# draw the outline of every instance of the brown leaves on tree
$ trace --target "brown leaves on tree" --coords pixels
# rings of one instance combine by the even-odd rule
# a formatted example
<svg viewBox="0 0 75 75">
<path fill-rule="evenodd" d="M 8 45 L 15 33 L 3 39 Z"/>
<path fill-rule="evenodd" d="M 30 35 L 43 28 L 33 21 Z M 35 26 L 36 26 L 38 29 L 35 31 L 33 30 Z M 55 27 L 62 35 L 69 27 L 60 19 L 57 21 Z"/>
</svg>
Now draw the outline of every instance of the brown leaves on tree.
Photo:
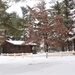
<svg viewBox="0 0 75 75">
<path fill-rule="evenodd" d="M 59 15 L 55 15 L 54 19 L 49 19 L 48 14 L 48 12 L 42 9 L 40 8 L 42 7 L 38 7 L 38 11 L 34 10 L 33 9 L 33 8 L 28 7 L 32 16 L 32 17 L 35 21 L 36 18 L 39 22 L 41 24 L 37 27 L 36 28 L 37 24 L 33 23 L 35 24 L 32 23 L 31 27 L 29 29 L 29 36 L 31 37 L 27 38 L 32 40 L 32 41 L 41 44 L 39 43 L 43 40 L 41 39 L 44 39 L 44 43 L 45 43 L 51 46 L 66 46 L 67 44 L 68 33 L 69 31 L 65 26 L 63 22 L 63 18 L 64 20 L 63 16 Z M 35 27 L 33 26 L 36 25 Z"/>
</svg>

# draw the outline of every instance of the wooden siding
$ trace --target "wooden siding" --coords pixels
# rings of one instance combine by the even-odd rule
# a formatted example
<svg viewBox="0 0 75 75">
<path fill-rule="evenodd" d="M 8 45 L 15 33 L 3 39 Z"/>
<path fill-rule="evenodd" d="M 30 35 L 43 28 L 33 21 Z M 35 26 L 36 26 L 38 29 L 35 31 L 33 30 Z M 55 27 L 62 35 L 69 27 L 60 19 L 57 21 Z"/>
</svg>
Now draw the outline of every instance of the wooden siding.
<svg viewBox="0 0 75 75">
<path fill-rule="evenodd" d="M 23 53 L 21 52 L 26 53 L 31 53 L 32 51 L 32 47 L 34 46 L 30 45 L 14 45 L 5 41 L 3 45 L 1 45 L 2 49 L 2 53 Z"/>
</svg>

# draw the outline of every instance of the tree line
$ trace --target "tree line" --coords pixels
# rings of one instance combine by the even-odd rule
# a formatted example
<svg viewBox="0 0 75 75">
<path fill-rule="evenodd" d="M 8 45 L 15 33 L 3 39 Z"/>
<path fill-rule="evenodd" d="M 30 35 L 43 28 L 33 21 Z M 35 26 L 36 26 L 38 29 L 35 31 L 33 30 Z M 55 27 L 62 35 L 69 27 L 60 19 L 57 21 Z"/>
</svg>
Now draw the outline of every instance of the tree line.
<svg viewBox="0 0 75 75">
<path fill-rule="evenodd" d="M 63 51 L 65 49 L 68 44 L 68 38 L 74 36 L 75 33 L 74 33 L 72 29 L 74 28 L 74 25 L 75 21 L 72 19 L 75 17 L 71 17 L 74 15 L 74 10 L 71 14 L 71 10 L 75 9 L 75 1 L 71 0 L 63 0 L 62 2 L 58 2 L 58 0 L 52 7 L 51 5 L 50 9 L 46 9 L 45 5 L 46 5 L 45 1 L 42 1 L 32 8 L 28 6 L 26 7 L 21 7 L 22 12 L 23 16 L 24 17 L 19 17 L 16 13 L 12 13 L 10 14 L 4 11 L 10 7 L 6 3 L 1 0 L 0 1 L 0 17 L 1 15 L 0 20 L 0 29 L 5 29 L 5 33 L 6 39 L 21 40 L 25 40 L 27 44 L 29 42 L 34 42 L 38 44 L 39 46 L 43 41 L 45 46 L 44 46 L 46 51 L 48 51 L 48 48 L 51 47 L 61 47 Z M 72 33 L 74 34 L 70 34 L 70 32 Z M 19 0 L 14 0 L 17 1 Z"/>
</svg>

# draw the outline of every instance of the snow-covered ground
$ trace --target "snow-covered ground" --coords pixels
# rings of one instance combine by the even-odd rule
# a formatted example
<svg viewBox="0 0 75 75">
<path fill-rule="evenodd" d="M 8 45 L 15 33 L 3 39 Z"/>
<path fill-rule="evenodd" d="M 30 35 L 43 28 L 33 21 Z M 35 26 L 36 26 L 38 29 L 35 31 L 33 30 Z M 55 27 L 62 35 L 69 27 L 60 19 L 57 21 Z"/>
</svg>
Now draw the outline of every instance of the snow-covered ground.
<svg viewBox="0 0 75 75">
<path fill-rule="evenodd" d="M 75 75 L 75 56 L 50 56 L 47 58 L 46 59 L 45 54 L 38 54 L 34 55 L 30 54 L 32 55 L 26 56 L 22 57 L 24 56 L 0 56 L 0 75 Z"/>
</svg>

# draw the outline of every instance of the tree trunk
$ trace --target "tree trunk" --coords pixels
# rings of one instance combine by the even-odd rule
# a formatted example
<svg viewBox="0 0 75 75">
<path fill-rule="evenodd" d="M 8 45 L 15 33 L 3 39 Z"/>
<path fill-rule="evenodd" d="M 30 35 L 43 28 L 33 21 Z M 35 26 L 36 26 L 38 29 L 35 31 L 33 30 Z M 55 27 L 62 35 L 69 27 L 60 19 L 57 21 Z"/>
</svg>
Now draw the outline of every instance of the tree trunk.
<svg viewBox="0 0 75 75">
<path fill-rule="evenodd" d="M 65 47 L 62 47 L 62 51 L 65 51 L 64 48 Z"/>
<path fill-rule="evenodd" d="M 45 52 L 48 52 L 48 44 L 45 44 Z"/>
<path fill-rule="evenodd" d="M 75 50 L 75 38 L 74 40 L 74 52 Z"/>
<path fill-rule="evenodd" d="M 72 51 L 72 41 L 68 41 L 68 51 Z"/>
</svg>

